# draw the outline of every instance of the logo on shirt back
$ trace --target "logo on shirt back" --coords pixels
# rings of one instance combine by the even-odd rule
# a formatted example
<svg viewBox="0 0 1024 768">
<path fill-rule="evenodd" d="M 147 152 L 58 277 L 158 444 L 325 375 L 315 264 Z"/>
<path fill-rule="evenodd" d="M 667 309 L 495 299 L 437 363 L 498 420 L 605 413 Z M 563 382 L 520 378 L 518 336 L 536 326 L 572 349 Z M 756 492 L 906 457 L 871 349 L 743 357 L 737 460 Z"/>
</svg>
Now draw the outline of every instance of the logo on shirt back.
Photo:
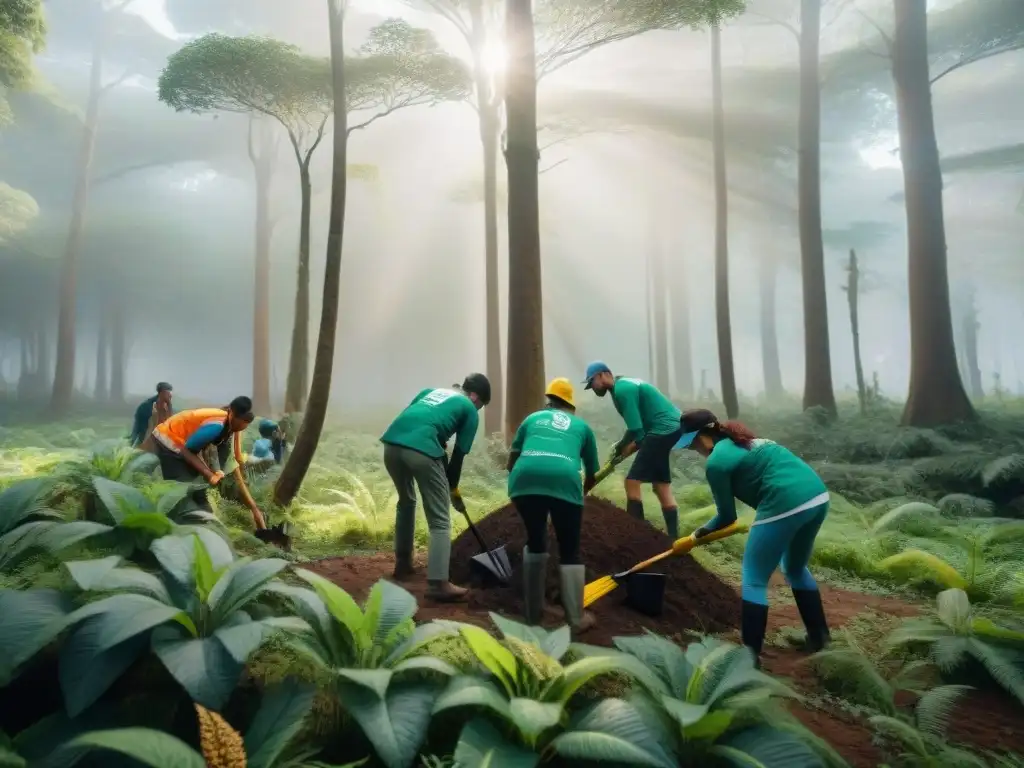
<svg viewBox="0 0 1024 768">
<path fill-rule="evenodd" d="M 552 414 L 551 425 L 555 430 L 566 431 L 570 428 L 571 423 L 571 419 L 569 415 L 562 413 L 556 412 Z"/>
<path fill-rule="evenodd" d="M 433 390 L 422 398 L 421 402 L 431 406 L 439 405 L 457 394 L 454 390 L 442 389 Z"/>
</svg>

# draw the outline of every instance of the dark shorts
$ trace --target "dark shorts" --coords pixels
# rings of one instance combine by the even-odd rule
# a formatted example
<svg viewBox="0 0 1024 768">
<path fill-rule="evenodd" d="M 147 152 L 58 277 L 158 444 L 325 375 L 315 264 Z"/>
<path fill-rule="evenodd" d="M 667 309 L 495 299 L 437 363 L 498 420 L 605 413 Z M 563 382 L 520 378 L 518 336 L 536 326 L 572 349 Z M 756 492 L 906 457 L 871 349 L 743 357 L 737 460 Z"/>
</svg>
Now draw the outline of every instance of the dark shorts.
<svg viewBox="0 0 1024 768">
<path fill-rule="evenodd" d="M 627 479 L 645 483 L 671 483 L 672 477 L 670 461 L 671 451 L 683 433 L 682 425 L 678 430 L 669 435 L 648 435 L 641 442 L 631 467 L 627 475 Z"/>
<path fill-rule="evenodd" d="M 161 444 L 156 442 L 158 456 L 163 477 L 166 480 L 188 483 L 192 483 L 202 480 L 202 476 L 179 455 L 171 451 Z M 213 512 L 208 499 L 208 489 L 203 486 L 197 488 L 190 494 L 194 503 L 201 509 Z M 226 443 L 222 446 L 218 446 L 218 455 L 222 467 L 229 456 L 230 444 Z"/>
<path fill-rule="evenodd" d="M 583 506 L 552 497 L 537 495 L 518 496 L 512 500 L 523 521 L 527 531 L 527 546 L 531 553 L 539 554 L 547 552 L 548 524 L 549 517 L 556 536 L 559 549 L 559 560 L 562 565 L 580 564 L 580 546 Z"/>
</svg>

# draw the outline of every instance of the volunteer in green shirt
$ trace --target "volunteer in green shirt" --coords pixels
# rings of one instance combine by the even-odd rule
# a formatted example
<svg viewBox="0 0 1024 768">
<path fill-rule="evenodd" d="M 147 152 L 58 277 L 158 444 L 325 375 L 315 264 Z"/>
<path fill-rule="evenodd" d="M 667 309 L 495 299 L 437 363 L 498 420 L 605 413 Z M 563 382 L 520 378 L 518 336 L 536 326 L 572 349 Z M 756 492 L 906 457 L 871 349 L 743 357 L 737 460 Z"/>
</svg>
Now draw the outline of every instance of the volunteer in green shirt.
<svg viewBox="0 0 1024 768">
<path fill-rule="evenodd" d="M 380 439 L 385 444 L 384 462 L 398 493 L 394 549 L 396 561 L 394 576 L 398 581 L 414 575 L 413 559 L 417 485 L 422 498 L 429 531 L 427 598 L 441 602 L 452 602 L 465 599 L 468 590 L 449 583 L 449 568 L 451 542 L 449 509 L 451 504 L 465 514 L 465 506 L 458 489 L 464 459 L 472 447 L 479 425 L 478 411 L 490 401 L 491 390 L 489 381 L 483 374 L 475 373 L 466 377 L 461 387 L 422 390 L 392 423 Z M 450 460 L 446 452 L 446 443 L 454 435 L 455 443 Z"/>
<path fill-rule="evenodd" d="M 757 511 L 745 548 L 742 569 L 742 641 L 758 656 L 763 645 L 768 615 L 767 590 L 770 578 L 779 565 L 791 588 L 802 620 L 807 630 L 807 648 L 811 651 L 821 650 L 829 642 L 829 632 L 818 587 L 808 568 L 815 540 L 829 509 L 829 494 L 825 485 L 811 467 L 783 446 L 769 440 L 756 438 L 747 427 L 736 421 L 719 422 L 712 412 L 703 409 L 684 412 L 682 423 L 686 432 L 679 441 L 680 447 L 688 447 L 707 458 L 706 475 L 717 509 L 717 515 L 694 533 L 698 538 L 728 525 L 737 520 L 736 499 Z"/>
<path fill-rule="evenodd" d="M 669 399 L 650 383 L 638 379 L 615 376 L 604 362 L 596 361 L 587 366 L 584 384 L 601 398 L 610 392 L 616 409 L 626 423 L 626 433 L 613 449 L 612 463 L 617 464 L 632 454 L 637 454 L 626 478 L 627 512 L 637 519 L 643 520 L 642 484 L 650 483 L 660 503 L 668 535 L 674 540 L 679 537 L 678 510 L 671 488 L 670 454 L 682 433 L 680 422 L 681 412 Z"/>
<path fill-rule="evenodd" d="M 543 613 L 548 555 L 547 536 L 549 515 L 556 534 L 559 550 L 561 597 L 567 620 L 577 634 L 593 627 L 594 617 L 582 609 L 586 567 L 580 562 L 580 543 L 584 496 L 593 487 L 599 466 L 596 440 L 589 425 L 576 415 L 573 387 L 567 378 L 555 378 L 547 388 L 548 408 L 529 415 L 518 428 L 512 444 L 508 464 L 508 494 L 523 520 L 527 533 L 527 544 L 524 553 L 524 597 L 526 620 L 529 625 L 539 625 Z"/>
</svg>

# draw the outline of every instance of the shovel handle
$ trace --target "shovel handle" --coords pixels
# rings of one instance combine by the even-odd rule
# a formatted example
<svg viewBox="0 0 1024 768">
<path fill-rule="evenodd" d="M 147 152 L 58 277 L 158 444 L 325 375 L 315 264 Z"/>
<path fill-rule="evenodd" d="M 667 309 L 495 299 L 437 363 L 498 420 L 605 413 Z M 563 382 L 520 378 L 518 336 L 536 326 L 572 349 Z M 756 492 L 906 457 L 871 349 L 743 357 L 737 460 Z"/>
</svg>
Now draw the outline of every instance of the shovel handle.
<svg viewBox="0 0 1024 768">
<path fill-rule="evenodd" d="M 671 549 L 654 556 L 615 576 L 617 580 L 647 568 L 671 556 L 686 554 L 691 551 L 694 547 L 729 537 L 736 534 L 748 532 L 748 525 L 735 522 L 726 527 L 708 534 L 698 539 L 692 535 L 677 540 Z"/>
</svg>

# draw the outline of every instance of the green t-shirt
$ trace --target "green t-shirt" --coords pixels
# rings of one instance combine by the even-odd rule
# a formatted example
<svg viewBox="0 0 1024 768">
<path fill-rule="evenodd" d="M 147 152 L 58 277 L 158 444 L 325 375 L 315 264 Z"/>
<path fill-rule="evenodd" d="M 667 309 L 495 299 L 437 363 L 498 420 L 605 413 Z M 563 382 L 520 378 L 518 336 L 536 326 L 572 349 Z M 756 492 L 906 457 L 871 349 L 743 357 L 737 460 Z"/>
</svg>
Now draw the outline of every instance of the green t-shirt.
<svg viewBox="0 0 1024 768">
<path fill-rule="evenodd" d="M 756 520 L 767 520 L 795 509 L 827 491 L 826 486 L 810 466 L 782 445 L 766 439 L 755 439 L 749 450 L 736 445 L 732 440 L 725 439 L 716 443 L 706 463 L 706 476 L 716 504 L 719 522 L 724 526 L 736 519 L 735 498 L 756 510 Z"/>
<path fill-rule="evenodd" d="M 579 505 L 583 505 L 583 478 L 581 466 L 586 475 L 597 474 L 599 463 L 596 439 L 590 427 L 582 418 L 563 410 L 545 409 L 529 415 L 518 428 L 510 450 L 521 453 L 508 477 L 508 494 L 510 498 L 531 495 L 545 495 Z"/>
<path fill-rule="evenodd" d="M 452 389 L 423 389 L 392 423 L 381 437 L 381 442 L 413 449 L 433 458 L 444 457 L 446 443 L 454 434 L 456 438 L 455 447 L 468 455 L 479 427 L 478 411 L 472 400 L 462 392 Z"/>
<path fill-rule="evenodd" d="M 681 412 L 672 402 L 655 387 L 649 383 L 636 378 L 616 377 L 612 392 L 612 396 L 615 407 L 624 420 L 631 440 L 638 441 L 647 435 L 670 435 L 681 428 Z"/>
</svg>

